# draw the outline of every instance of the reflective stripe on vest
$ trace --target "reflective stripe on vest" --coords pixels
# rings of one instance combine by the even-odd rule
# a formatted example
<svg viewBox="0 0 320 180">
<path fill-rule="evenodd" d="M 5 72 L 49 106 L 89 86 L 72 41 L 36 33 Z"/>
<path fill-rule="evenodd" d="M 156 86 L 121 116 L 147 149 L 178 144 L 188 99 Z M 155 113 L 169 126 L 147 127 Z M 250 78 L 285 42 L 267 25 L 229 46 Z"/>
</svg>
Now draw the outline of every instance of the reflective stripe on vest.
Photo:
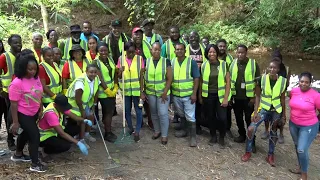
<svg viewBox="0 0 320 180">
<path fill-rule="evenodd" d="M 124 75 L 124 82 L 125 96 L 140 96 L 140 71 L 142 68 L 142 57 L 138 55 L 135 55 L 133 59 L 130 68 L 126 60 L 126 56 L 121 56 L 120 63 L 123 66 L 125 66 Z M 123 87 L 122 82 L 121 80 L 120 82 L 121 88 Z"/>
<path fill-rule="evenodd" d="M 53 129 L 55 128 L 50 128 L 45 130 L 41 129 L 39 125 L 38 125 L 40 136 L 40 142 L 42 142 L 49 138 L 54 136 L 57 137 L 57 132 Z M 55 108 L 54 105 L 54 103 L 50 103 L 44 110 L 43 112 L 43 116 L 40 118 L 42 119 L 46 113 L 53 112 L 57 115 L 58 118 L 59 116 L 59 122 L 60 126 L 64 129 L 63 122 L 63 114 L 58 112 Z"/>
<path fill-rule="evenodd" d="M 40 54 L 40 58 L 34 48 L 30 49 L 33 51 L 35 59 L 37 60 L 38 64 L 42 62 L 43 58 L 42 54 L 41 56 Z"/>
<path fill-rule="evenodd" d="M 91 61 L 95 60 L 91 58 L 90 51 L 87 51 L 85 57 L 86 55 L 86 57 L 89 62 L 93 62 Z M 97 53 L 95 57 L 95 59 L 98 59 L 99 57 L 99 53 Z"/>
<path fill-rule="evenodd" d="M 61 74 L 61 73 L 57 64 L 54 62 L 55 69 L 47 63 L 44 61 L 40 63 L 44 68 L 50 80 L 50 84 L 46 86 L 55 94 L 58 94 L 62 92 Z M 42 97 L 42 102 L 44 103 L 48 103 L 53 102 L 53 101 L 44 91 Z"/>
<path fill-rule="evenodd" d="M 199 42 L 200 49 L 202 54 L 202 62 L 195 61 L 198 63 L 204 63 L 206 60 L 204 53 L 205 53 L 205 49 L 203 45 L 204 44 L 200 44 Z M 190 55 L 190 45 L 189 43 L 186 47 L 186 51 L 185 56 L 189 57 Z"/>
<path fill-rule="evenodd" d="M 126 40 L 122 40 L 122 35 L 119 36 L 118 42 L 118 46 L 120 54 L 122 53 L 122 47 L 124 46 L 124 42 L 123 41 L 127 42 L 128 41 L 128 37 L 124 34 L 122 33 L 120 33 L 124 35 L 125 39 Z M 111 41 L 109 37 L 109 35 L 107 35 L 106 37 L 105 35 L 104 41 L 107 45 L 108 43 L 109 54 L 112 58 L 113 54 L 111 46 Z"/>
<path fill-rule="evenodd" d="M 70 60 L 70 56 L 69 52 L 72 48 L 72 38 L 68 38 L 66 41 L 64 48 L 64 54 L 62 59 L 66 61 L 69 60 Z M 87 42 L 86 42 L 82 40 L 80 40 L 80 45 L 84 50 L 85 52 L 89 50 L 88 49 Z"/>
<path fill-rule="evenodd" d="M 267 75 L 263 75 L 261 79 L 261 91 L 262 91 L 261 95 L 261 99 L 260 103 L 261 107 L 265 109 L 266 110 L 270 110 L 271 106 L 273 106 L 278 113 L 281 113 L 282 111 L 281 100 L 281 94 L 285 91 L 286 85 L 286 78 L 284 78 L 281 76 L 279 76 L 273 88 L 271 88 L 270 83 L 270 77 L 268 73 Z"/>
<path fill-rule="evenodd" d="M 71 61 L 69 60 L 68 62 L 70 75 L 70 79 L 67 79 L 67 85 L 69 85 L 78 77 L 83 73 L 87 70 L 86 69 L 87 65 L 91 63 L 92 62 L 90 62 L 86 59 L 84 59 L 83 62 L 82 68 L 81 70 L 77 63 L 73 60 Z"/>
<path fill-rule="evenodd" d="M 102 82 L 103 80 L 109 89 L 113 89 L 114 87 L 114 81 L 115 69 L 115 65 L 113 60 L 111 56 L 109 56 L 108 61 L 110 66 L 112 70 L 111 74 L 113 75 L 110 77 L 109 69 L 107 67 L 100 59 L 96 59 L 97 65 L 99 68 L 102 75 Z M 104 90 L 102 86 L 99 86 L 98 94 L 98 98 L 106 98 L 108 97 Z"/>
<path fill-rule="evenodd" d="M 186 57 L 180 66 L 179 62 L 177 58 L 174 58 L 172 61 L 173 77 L 172 89 L 172 93 L 174 96 L 183 97 L 190 96 L 193 92 L 193 79 L 191 75 L 191 64 L 193 60 L 190 57 Z"/>
<path fill-rule="evenodd" d="M 142 45 L 143 51 L 145 58 L 151 58 L 152 56 L 150 50 L 151 52 L 151 45 L 145 40 L 143 40 Z"/>
<path fill-rule="evenodd" d="M 227 70 L 225 61 L 220 60 L 219 62 L 220 62 L 218 74 L 218 95 L 220 103 L 222 103 L 223 100 L 225 95 L 226 81 L 225 81 Z M 202 83 L 202 96 L 204 97 L 208 97 L 208 92 L 210 73 L 211 71 L 215 71 L 210 69 L 210 63 L 211 62 L 207 61 L 203 63 L 201 69 L 203 82 Z M 230 100 L 231 98 L 231 91 L 227 99 Z"/>
<path fill-rule="evenodd" d="M 153 57 L 146 60 L 145 82 L 146 88 L 146 94 L 149 95 L 154 95 L 158 97 L 160 97 L 163 93 L 166 86 L 166 67 L 167 69 L 166 63 L 167 59 L 162 57 L 161 56 L 156 66 L 155 68 Z M 168 96 L 170 93 L 170 89 L 167 93 Z"/>
<path fill-rule="evenodd" d="M 94 97 L 98 90 L 99 84 L 99 80 L 98 76 L 96 76 L 94 84 L 93 93 L 91 99 L 90 96 L 91 90 L 89 84 L 87 80 L 86 73 L 83 73 L 80 77 L 76 78 L 71 84 L 68 89 L 66 95 L 70 104 L 72 107 L 71 112 L 77 115 L 77 116 L 81 116 L 81 113 L 79 108 L 76 102 L 75 97 L 75 86 L 76 82 L 80 82 L 79 81 L 84 84 L 84 87 L 82 97 L 82 105 L 83 109 L 85 109 L 87 105 L 89 108 L 93 105 L 94 99 Z"/>
<path fill-rule="evenodd" d="M 147 42 L 151 45 L 157 41 L 159 41 L 161 36 L 159 34 L 153 33 L 152 38 L 151 36 L 151 40 L 149 43 L 147 40 L 147 38 L 145 34 L 143 34 L 143 40 L 147 41 Z M 160 45 L 162 45 L 161 43 Z"/>
<path fill-rule="evenodd" d="M 255 82 L 256 64 L 255 60 L 251 59 L 249 59 L 245 69 L 244 78 L 245 82 L 246 94 L 247 97 L 254 97 Z M 231 86 L 232 95 L 236 95 L 236 91 L 235 86 L 237 80 L 238 72 L 238 61 L 236 58 L 231 64 L 230 68 Z"/>
<path fill-rule="evenodd" d="M 12 77 L 14 73 L 14 66 L 16 58 L 15 57 L 11 52 L 5 52 L 4 54 L 6 59 L 7 69 L 7 70 L 6 74 L 2 75 L 1 76 L 3 88 L 3 91 L 8 93 L 8 88 L 10 84 L 12 81 Z"/>
<path fill-rule="evenodd" d="M 172 61 L 176 56 L 175 51 L 174 53 L 175 49 L 171 40 L 172 39 L 169 39 L 165 42 L 166 46 L 166 56 L 168 57 L 164 57 L 171 60 Z M 185 45 L 185 47 L 187 46 L 184 40 L 180 38 L 179 41 L 181 43 Z"/>
</svg>

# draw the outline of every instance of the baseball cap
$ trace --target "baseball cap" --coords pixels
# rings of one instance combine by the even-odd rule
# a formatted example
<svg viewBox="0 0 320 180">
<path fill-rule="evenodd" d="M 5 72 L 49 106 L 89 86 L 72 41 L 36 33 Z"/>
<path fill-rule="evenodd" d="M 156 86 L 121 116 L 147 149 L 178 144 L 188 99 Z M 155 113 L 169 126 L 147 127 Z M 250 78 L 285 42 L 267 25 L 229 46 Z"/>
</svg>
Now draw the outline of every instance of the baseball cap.
<svg viewBox="0 0 320 180">
<path fill-rule="evenodd" d="M 68 100 L 66 96 L 61 94 L 58 94 L 55 99 L 54 102 L 54 103 L 60 107 L 64 112 L 71 109 L 72 107 L 68 102 Z"/>
<path fill-rule="evenodd" d="M 80 25 L 76 24 L 75 25 L 71 25 L 70 28 L 71 33 L 74 32 L 82 32 Z"/>
<path fill-rule="evenodd" d="M 155 25 L 155 21 L 152 19 L 146 19 L 142 22 L 141 27 L 143 27 L 150 23 L 153 25 Z"/>
<path fill-rule="evenodd" d="M 143 33 L 143 31 L 140 27 L 136 27 L 132 30 L 132 34 L 137 32 L 140 31 Z"/>
<path fill-rule="evenodd" d="M 116 27 L 114 26 L 121 27 L 122 27 L 122 24 L 120 20 L 114 20 L 112 21 L 111 22 L 111 26 Z"/>
</svg>

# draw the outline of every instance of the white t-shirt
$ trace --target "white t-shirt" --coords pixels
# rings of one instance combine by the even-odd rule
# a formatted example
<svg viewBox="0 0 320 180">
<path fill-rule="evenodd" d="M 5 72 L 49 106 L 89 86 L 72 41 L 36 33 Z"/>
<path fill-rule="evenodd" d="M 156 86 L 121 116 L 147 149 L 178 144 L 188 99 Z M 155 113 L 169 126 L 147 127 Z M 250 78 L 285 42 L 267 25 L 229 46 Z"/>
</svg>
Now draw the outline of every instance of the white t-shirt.
<svg viewBox="0 0 320 180">
<path fill-rule="evenodd" d="M 86 76 L 86 79 L 89 84 L 90 90 L 89 98 L 90 100 L 93 96 L 94 89 L 95 79 L 93 81 L 89 81 L 91 80 Z M 75 84 L 75 91 L 79 89 L 82 89 L 84 92 L 84 86 L 83 82 L 79 81 L 76 81 Z M 99 84 L 101 83 L 99 80 Z"/>
</svg>

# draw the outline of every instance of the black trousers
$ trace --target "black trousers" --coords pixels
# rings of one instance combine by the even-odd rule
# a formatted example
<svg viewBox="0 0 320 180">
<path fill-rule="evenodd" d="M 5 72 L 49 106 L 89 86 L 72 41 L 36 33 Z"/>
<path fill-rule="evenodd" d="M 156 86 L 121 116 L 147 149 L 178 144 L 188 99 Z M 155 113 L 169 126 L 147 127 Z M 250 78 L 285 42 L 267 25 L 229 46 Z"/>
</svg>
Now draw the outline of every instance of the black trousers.
<svg viewBox="0 0 320 180">
<path fill-rule="evenodd" d="M 7 118 L 5 119 L 6 124 L 7 136 L 7 140 L 8 144 L 10 143 L 14 143 L 14 141 L 13 137 L 14 137 L 12 133 L 10 133 L 10 125 L 11 127 L 13 120 L 12 122 L 12 118 L 10 108 L 10 103 L 11 105 L 9 98 L 10 97 L 5 97 L 7 98 L 4 98 L 7 109 Z"/>
<path fill-rule="evenodd" d="M 39 163 L 38 162 L 38 150 L 40 142 L 40 137 L 39 130 L 37 124 L 38 117 L 38 113 L 33 116 L 28 116 L 19 112 L 18 113 L 18 120 L 20 125 L 23 130 L 23 131 L 19 136 L 18 134 L 17 143 L 17 151 L 23 151 L 24 148 L 27 142 L 28 142 L 29 153 L 33 164 Z"/>
<path fill-rule="evenodd" d="M 229 105 L 227 108 L 227 125 L 226 130 L 229 131 L 230 131 L 232 124 L 232 116 L 231 118 L 232 105 Z"/>
<path fill-rule="evenodd" d="M 4 116 L 5 122 L 7 125 L 7 119 L 8 109 L 4 98 L 0 96 L 0 127 L 1 129 L 2 120 L 2 116 Z"/>
<path fill-rule="evenodd" d="M 66 140 L 58 135 L 57 137 L 51 137 L 40 143 L 40 147 L 43 147 L 45 153 L 50 154 L 54 154 L 61 153 L 67 151 L 71 148 L 71 145 L 72 143 Z M 67 124 L 64 131 L 68 134 L 73 137 L 78 134 L 79 134 L 80 130 L 80 126 L 76 125 L 78 124 L 71 122 L 73 123 L 67 123 Z M 67 121 L 70 122 L 74 120 L 72 120 Z"/>
<path fill-rule="evenodd" d="M 249 98 L 245 99 L 236 99 L 235 97 L 233 107 L 235 115 L 236 121 L 238 128 L 238 132 L 240 136 L 246 136 L 246 132 L 244 123 L 243 118 L 243 113 L 245 116 L 245 120 L 248 128 L 251 122 L 251 116 L 254 110 L 254 104 L 252 103 L 250 103 L 250 99 Z"/>
<path fill-rule="evenodd" d="M 204 113 L 206 119 L 209 124 L 210 132 L 211 136 L 215 136 L 216 135 L 216 131 L 219 130 L 220 137 L 225 137 L 227 124 L 227 109 L 226 107 L 222 107 L 218 97 L 218 94 L 216 93 L 212 94 L 209 94 L 208 97 L 204 97 L 203 99 Z"/>
</svg>

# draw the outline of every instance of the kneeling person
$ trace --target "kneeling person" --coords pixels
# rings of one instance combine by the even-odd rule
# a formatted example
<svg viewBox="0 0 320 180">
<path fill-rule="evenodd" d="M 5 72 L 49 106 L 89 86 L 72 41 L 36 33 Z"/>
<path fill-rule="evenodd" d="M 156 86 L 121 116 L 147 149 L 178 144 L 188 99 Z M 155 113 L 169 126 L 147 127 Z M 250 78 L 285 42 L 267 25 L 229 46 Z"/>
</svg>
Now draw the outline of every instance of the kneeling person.
<svg viewBox="0 0 320 180">
<path fill-rule="evenodd" d="M 40 147 L 42 147 L 45 153 L 48 154 L 61 153 L 69 150 L 71 146 L 71 142 L 77 145 L 83 154 L 87 155 L 88 153 L 87 147 L 81 142 L 72 137 L 76 136 L 80 132 L 80 128 L 76 129 L 71 126 L 64 127 L 63 122 L 63 115 L 67 115 L 74 120 L 79 121 L 83 121 L 90 126 L 93 125 L 91 121 L 78 116 L 72 113 L 70 110 L 72 107 L 68 102 L 66 96 L 58 94 L 55 99 L 54 102 L 50 103 L 44 110 L 42 118 L 38 121 L 38 125 L 40 134 Z"/>
</svg>

